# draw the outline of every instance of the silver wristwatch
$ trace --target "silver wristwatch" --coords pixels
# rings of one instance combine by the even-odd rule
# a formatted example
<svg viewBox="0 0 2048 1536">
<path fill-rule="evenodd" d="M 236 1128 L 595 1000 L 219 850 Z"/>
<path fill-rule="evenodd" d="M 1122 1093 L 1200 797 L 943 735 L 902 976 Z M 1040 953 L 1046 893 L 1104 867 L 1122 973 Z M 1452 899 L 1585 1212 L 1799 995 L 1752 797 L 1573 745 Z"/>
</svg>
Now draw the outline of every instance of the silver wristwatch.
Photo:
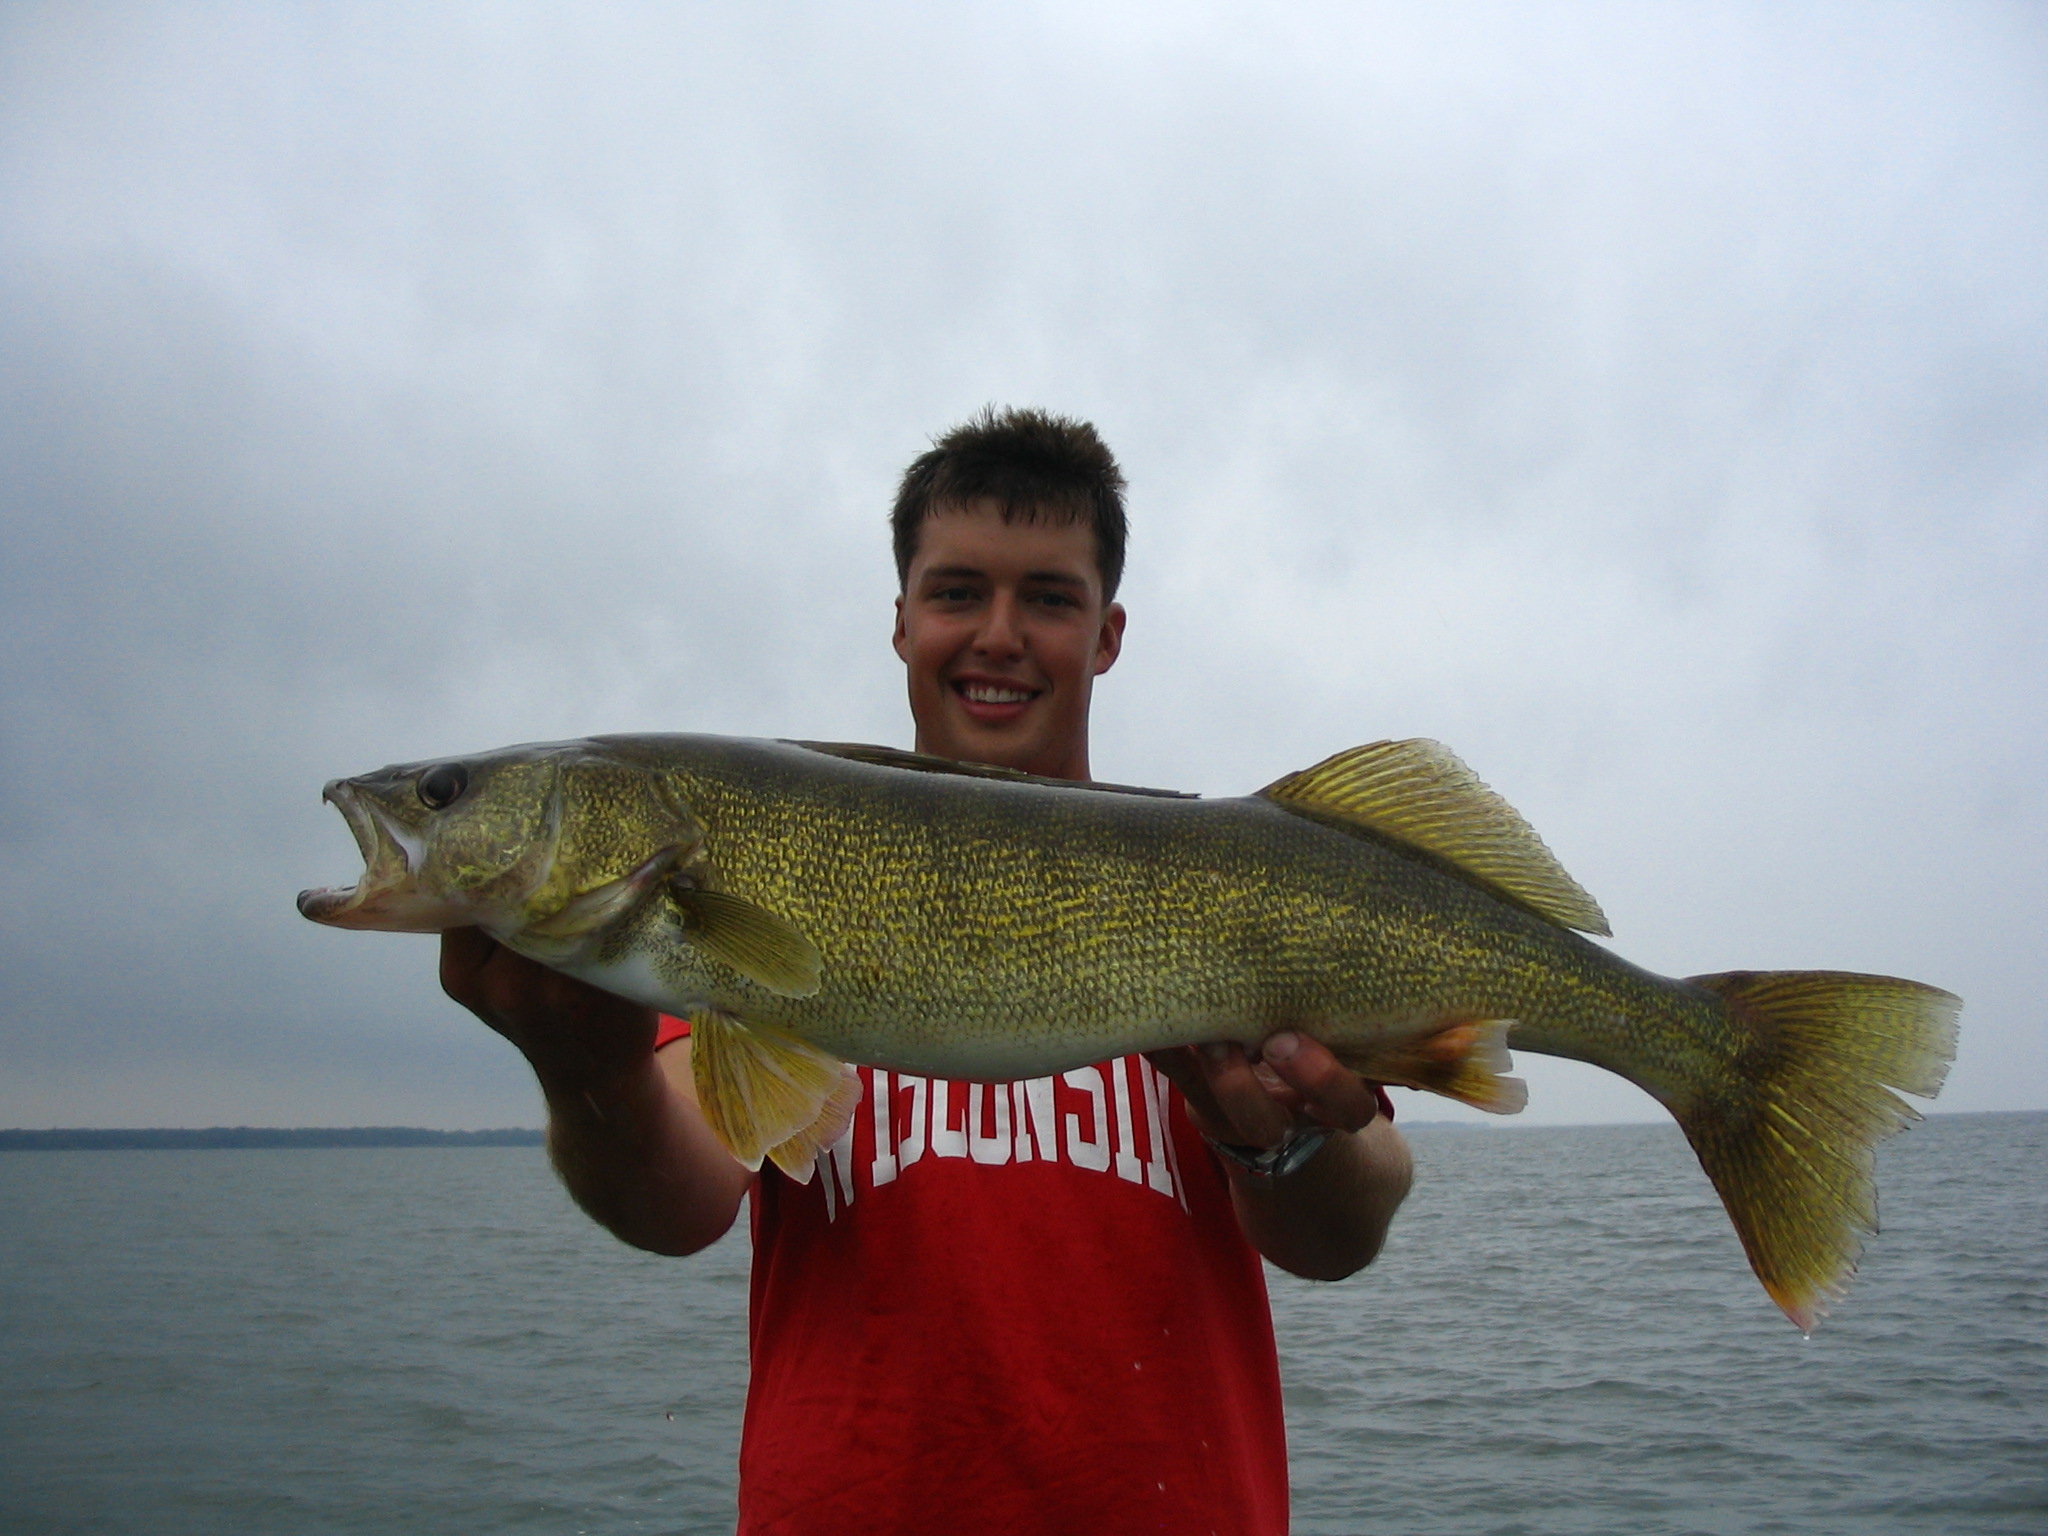
<svg viewBox="0 0 2048 1536">
<path fill-rule="evenodd" d="M 1298 1129 L 1279 1145 L 1271 1148 L 1258 1148 L 1224 1143 L 1204 1135 L 1204 1139 L 1219 1156 L 1259 1177 L 1280 1178 L 1297 1171 L 1311 1160 L 1334 1132 L 1326 1126 L 1312 1125 Z"/>
</svg>

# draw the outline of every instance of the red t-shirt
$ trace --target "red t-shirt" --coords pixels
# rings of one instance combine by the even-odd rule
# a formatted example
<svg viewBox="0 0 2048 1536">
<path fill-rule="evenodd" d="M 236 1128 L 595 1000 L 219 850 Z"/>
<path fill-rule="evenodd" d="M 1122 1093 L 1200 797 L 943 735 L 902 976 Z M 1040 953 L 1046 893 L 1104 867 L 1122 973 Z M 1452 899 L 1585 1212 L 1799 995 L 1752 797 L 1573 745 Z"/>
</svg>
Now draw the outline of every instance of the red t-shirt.
<svg viewBox="0 0 2048 1536">
<path fill-rule="evenodd" d="M 953 1083 L 860 1068 L 865 1096 L 850 1131 L 802 1186 L 766 1165 L 752 1195 L 751 1380 L 739 1464 L 742 1536 L 880 1533 L 1212 1533 L 1216 1536 L 1283 1536 L 1288 1524 L 1287 1464 L 1277 1362 L 1261 1262 L 1236 1225 L 1226 1181 L 1170 1085 L 1140 1056 L 1005 1086 Z M 663 1044 L 687 1028 L 664 1021 Z"/>
</svg>

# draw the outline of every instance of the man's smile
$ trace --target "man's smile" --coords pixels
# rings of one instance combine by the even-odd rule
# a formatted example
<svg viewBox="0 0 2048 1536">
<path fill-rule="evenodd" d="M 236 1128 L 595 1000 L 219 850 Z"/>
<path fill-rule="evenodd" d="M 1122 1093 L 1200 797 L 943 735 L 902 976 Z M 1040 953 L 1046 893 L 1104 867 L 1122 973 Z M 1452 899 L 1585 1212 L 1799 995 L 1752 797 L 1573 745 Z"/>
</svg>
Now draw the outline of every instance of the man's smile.
<svg viewBox="0 0 2048 1536">
<path fill-rule="evenodd" d="M 1013 720 L 1023 713 L 1027 706 L 1045 691 L 1018 681 L 977 676 L 949 678 L 948 685 L 969 716 L 983 723 L 996 724 Z"/>
<path fill-rule="evenodd" d="M 1000 703 L 1025 702 L 1037 696 L 1038 690 L 1021 688 L 1012 686 L 962 682 L 953 685 L 960 694 L 971 702 L 990 703 Z"/>
</svg>

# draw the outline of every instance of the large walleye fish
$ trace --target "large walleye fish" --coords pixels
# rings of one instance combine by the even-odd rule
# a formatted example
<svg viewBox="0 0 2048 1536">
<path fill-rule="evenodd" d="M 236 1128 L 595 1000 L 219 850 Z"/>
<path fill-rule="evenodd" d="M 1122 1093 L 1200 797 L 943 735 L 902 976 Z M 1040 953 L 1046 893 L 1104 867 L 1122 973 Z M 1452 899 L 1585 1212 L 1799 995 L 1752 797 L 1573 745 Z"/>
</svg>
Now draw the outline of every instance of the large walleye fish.
<svg viewBox="0 0 2048 1536">
<path fill-rule="evenodd" d="M 769 1157 L 800 1177 L 845 1128 L 859 1092 L 848 1061 L 930 1076 L 997 1081 L 1052 1073 L 1140 1050 L 1303 1030 L 1368 1078 L 1434 1091 L 1501 1113 L 1523 1105 L 1505 1045 L 1584 1060 L 1641 1086 L 1673 1112 L 1724 1202 L 1763 1286 L 1803 1331 L 1844 1288 L 1875 1216 L 1873 1144 L 1917 1117 L 1890 1089 L 1934 1096 L 1954 1051 L 1958 999 L 1912 980 L 1831 972 L 1733 972 L 1674 981 L 1641 970 L 1574 932 L 1609 933 L 1599 909 L 1516 813 L 1435 742 L 1383 742 L 1347 751 L 1241 799 L 1054 781 L 883 748 L 674 735 L 601 737 L 388 768 L 325 788 L 355 834 L 367 867 L 356 887 L 303 892 L 303 915 L 334 926 L 416 932 L 475 924 L 521 954 L 692 1021 L 698 1098 L 714 1131 L 750 1167 Z"/>
</svg>

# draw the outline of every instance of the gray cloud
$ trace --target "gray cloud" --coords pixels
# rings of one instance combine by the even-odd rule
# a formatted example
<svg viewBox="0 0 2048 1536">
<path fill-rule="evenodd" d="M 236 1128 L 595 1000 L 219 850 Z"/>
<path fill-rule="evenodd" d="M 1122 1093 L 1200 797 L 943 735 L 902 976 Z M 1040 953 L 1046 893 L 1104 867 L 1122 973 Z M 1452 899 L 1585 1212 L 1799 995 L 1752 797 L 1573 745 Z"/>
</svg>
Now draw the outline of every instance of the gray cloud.
<svg viewBox="0 0 2048 1536">
<path fill-rule="evenodd" d="M 524 739 L 647 727 L 905 740 L 882 516 L 894 474 L 929 434 L 989 400 L 1042 402 L 1094 417 L 1123 454 L 1135 488 L 1130 650 L 1099 696 L 1097 769 L 1114 777 L 1233 792 L 1375 735 L 1440 735 L 1522 806 L 1615 918 L 1622 952 L 1664 970 L 1810 964 L 1899 971 L 1970 999 L 1952 1108 L 2048 1103 L 2042 797 L 2048 294 L 2038 269 L 2048 222 L 2048 33 L 2030 8 L 1474 7 L 1269 8 L 321 9 L 14 6 L 0 22 L 1 229 L 0 862 L 0 1123 L 531 1122 L 535 1098 L 512 1054 L 437 995 L 428 945 L 313 930 L 288 898 L 349 869 L 349 845 L 318 784 L 381 762 Z M 1645 1114 L 1632 1089 L 1539 1064 L 1537 1116 Z"/>
</svg>

